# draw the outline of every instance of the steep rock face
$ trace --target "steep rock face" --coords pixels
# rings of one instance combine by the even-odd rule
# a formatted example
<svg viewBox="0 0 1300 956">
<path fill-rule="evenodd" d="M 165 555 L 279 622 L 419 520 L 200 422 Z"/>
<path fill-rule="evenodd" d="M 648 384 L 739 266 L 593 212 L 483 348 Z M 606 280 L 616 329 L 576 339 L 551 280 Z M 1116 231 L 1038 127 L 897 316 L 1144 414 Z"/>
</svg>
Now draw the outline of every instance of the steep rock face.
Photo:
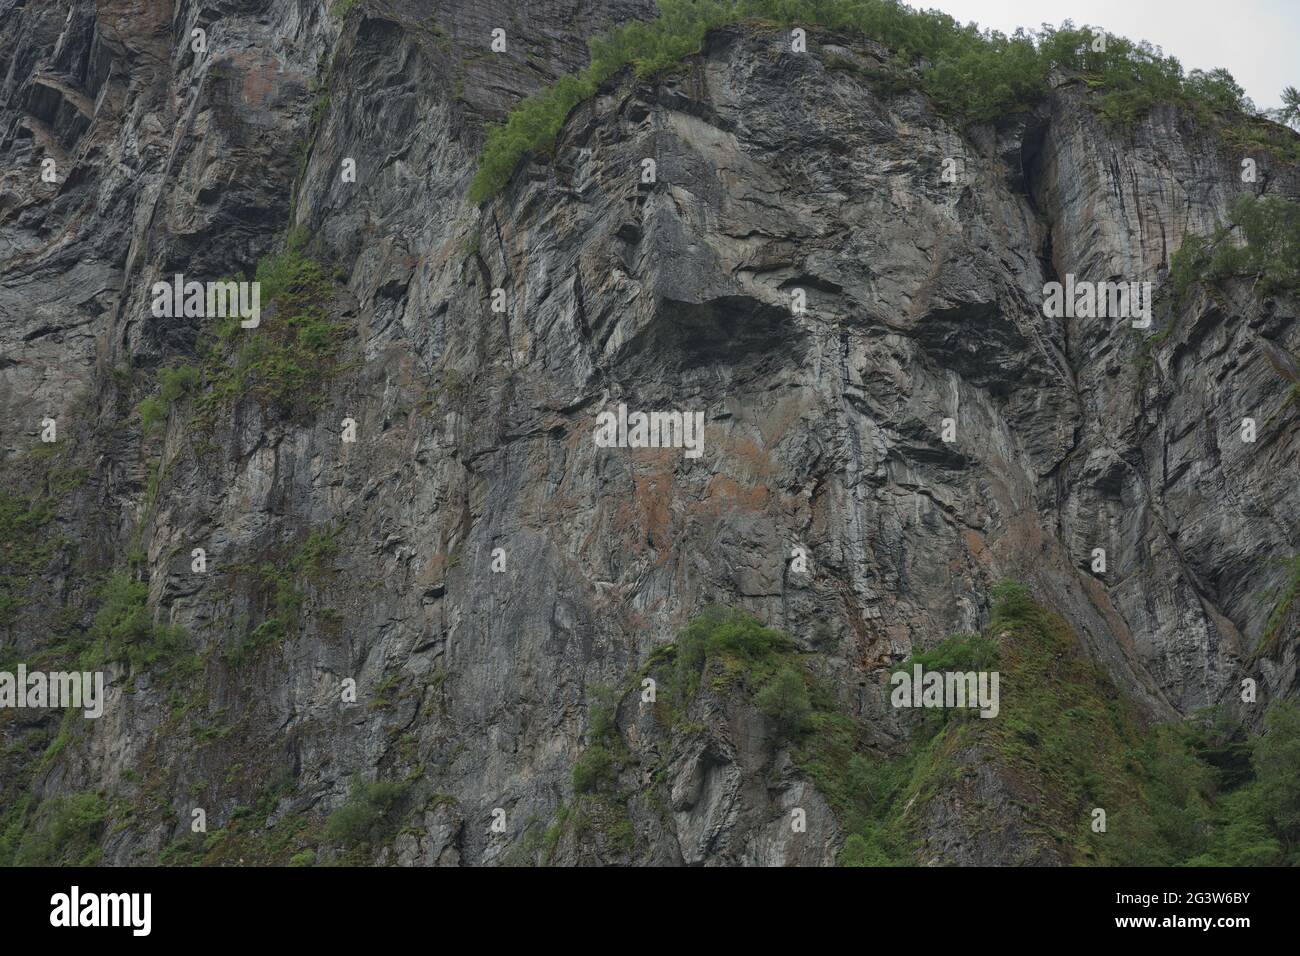
<svg viewBox="0 0 1300 956">
<path fill-rule="evenodd" d="M 722 29 L 679 72 L 652 84 L 622 76 L 571 114 L 549 163 L 525 162 L 503 195 L 477 209 L 464 200 L 484 122 L 583 59 L 583 34 L 649 11 L 650 3 L 499 5 L 367 0 L 332 18 L 323 2 L 120 4 L 104 1 L 0 10 L 5 45 L 0 210 L 0 388 L 7 469 L 21 488 L 50 485 L 33 454 L 41 417 L 54 416 L 85 479 L 61 503 L 48 533 L 69 541 L 35 579 L 4 640 L 22 658 L 95 614 L 94 573 L 135 559 L 156 619 L 183 627 L 202 665 L 180 685 L 116 663 L 104 719 L 86 722 L 51 762 L 38 749 L 3 766 L 38 797 L 101 789 L 125 821 L 104 842 L 107 863 L 148 862 L 186 833 L 193 806 L 222 828 L 270 794 L 267 834 L 292 818 L 318 823 L 345 800 L 352 776 L 409 781 L 401 828 L 376 859 L 414 865 L 534 862 L 533 842 L 569 805 L 593 687 L 619 686 L 705 604 L 738 605 L 795 637 L 846 711 L 886 750 L 905 733 L 885 694 L 887 666 L 951 633 L 981 629 L 992 583 L 1016 576 L 1066 619 L 1119 685 L 1157 719 L 1229 699 L 1240 677 L 1256 676 L 1268 697 L 1295 693 L 1295 614 L 1266 653 L 1256 649 L 1298 541 L 1295 415 L 1275 355 L 1300 352 L 1294 305 L 1237 285 L 1156 315 L 1168 338 L 1151 348 L 1121 319 L 1045 319 L 1043 284 L 1064 277 L 1160 282 L 1185 230 L 1208 231 L 1239 189 L 1238 159 L 1174 109 L 1158 109 L 1125 136 L 1102 128 L 1079 87 L 1064 81 L 1036 113 L 962 133 L 915 92 L 891 93 L 869 79 L 885 52 L 868 42 L 824 36 L 803 56 L 770 30 Z M 843 840 L 834 815 L 751 701 L 706 688 L 669 732 L 630 690 L 616 709 L 630 837 L 609 819 L 584 832 L 558 827 L 549 861 L 632 860 L 668 864 L 828 864 Z M 310 416 L 287 416 L 240 395 L 208 430 L 179 402 L 163 436 L 143 434 L 131 409 L 149 386 L 141 370 L 193 351 L 204 320 L 152 318 L 149 286 L 178 272 L 203 280 L 250 269 L 289 224 L 305 228 L 336 272 L 329 312 L 347 328 L 344 363 Z M 974 753 L 970 794 L 944 793 L 927 809 L 927 860 L 964 863 L 1061 862 L 1024 824 L 982 838 L 961 807 L 972 794 L 1016 822 L 1034 815 L 1034 795 Z M 618 407 L 704 413 L 703 454 L 596 447 L 595 414 Z M 271 645 L 239 650 L 276 607 L 260 565 L 281 565 L 320 529 L 334 529 L 334 546 L 319 573 L 299 581 L 300 620 Z M 1263 159 L 1260 189 L 1297 197 L 1300 177 Z M 57 716 L 5 725 L 7 741 L 57 728 Z M 1262 423 L 1256 444 L 1236 437 L 1244 416 Z M 184 38 L 205 28 L 208 53 L 194 57 Z M 42 157 L 56 158 L 59 184 L 40 183 Z M 1095 547 L 1109 553 L 1104 577 L 1087 570 Z M 507 30 L 507 52 L 487 49 L 494 26 Z M 191 572 L 193 547 L 206 549 L 209 572 Z M 793 548 L 807 550 L 809 573 L 791 570 Z M 807 832 L 791 832 L 791 810 L 806 812 Z M 357 442 L 339 440 L 343 419 L 356 422 Z"/>
<path fill-rule="evenodd" d="M 1278 592 L 1287 572 L 1278 559 L 1295 552 L 1295 525 L 1289 514 L 1298 434 L 1282 407 L 1291 384 L 1269 356 L 1277 348 L 1295 353 L 1295 303 L 1255 301 L 1246 289 L 1231 288 L 1225 297 L 1199 299 L 1181 310 L 1158 312 L 1154 325 L 1170 329 L 1167 340 L 1150 352 L 1151 369 L 1134 357 L 1132 333 L 1117 324 L 1074 318 L 1066 329 L 1083 406 L 1078 444 L 1060 470 L 1056 504 L 1062 538 L 1083 556 L 1098 542 L 1113 541 L 1109 599 L 1125 623 L 1112 637 L 1131 644 L 1170 702 L 1183 713 L 1222 701 L 1241 676 L 1273 607 L 1259 595 Z M 1060 276 L 1158 280 L 1185 232 L 1208 234 L 1242 186 L 1239 156 L 1222 149 L 1211 130 L 1197 129 L 1171 108 L 1156 108 L 1128 142 L 1114 142 L 1088 111 L 1066 107 L 1079 93 L 1062 89 L 1052 107 L 1053 120 L 1030 167 L 1036 200 L 1052 227 L 1052 268 Z M 1263 171 L 1260 187 L 1293 198 L 1300 184 L 1295 168 L 1276 164 Z M 1273 694 L 1294 692 L 1294 648 L 1279 669 L 1263 668 Z M 1269 423 L 1253 446 L 1240 439 L 1243 418 Z"/>
</svg>

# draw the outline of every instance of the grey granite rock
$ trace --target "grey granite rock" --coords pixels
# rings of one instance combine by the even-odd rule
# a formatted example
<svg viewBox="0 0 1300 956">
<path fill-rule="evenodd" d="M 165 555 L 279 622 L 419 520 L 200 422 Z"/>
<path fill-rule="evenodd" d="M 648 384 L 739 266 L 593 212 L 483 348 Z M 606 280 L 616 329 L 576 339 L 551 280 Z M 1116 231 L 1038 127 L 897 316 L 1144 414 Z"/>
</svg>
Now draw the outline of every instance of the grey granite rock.
<svg viewBox="0 0 1300 956">
<path fill-rule="evenodd" d="M 9 482 L 35 481 L 40 418 L 56 416 L 83 477 L 48 531 L 72 543 L 38 578 L 0 644 L 21 657 L 94 614 L 93 576 L 139 552 L 155 619 L 184 628 L 202 663 L 179 719 L 173 689 L 144 672 L 113 669 L 108 710 L 33 776 L 38 797 L 93 788 L 139 810 L 104 842 L 105 863 L 147 863 L 187 832 L 192 807 L 205 806 L 210 828 L 228 827 L 282 775 L 293 780 L 267 825 L 296 814 L 316 825 L 346 801 L 352 777 L 406 781 L 395 828 L 374 860 L 409 866 L 512 862 L 803 865 L 833 864 L 844 836 L 829 806 L 749 700 L 705 692 L 671 733 L 630 692 L 618 708 L 627 816 L 544 835 L 569 805 L 593 687 L 620 685 L 706 604 L 738 605 L 816 652 L 840 702 L 889 744 L 906 730 L 887 703 L 887 668 L 915 649 L 986 624 L 991 585 L 1014 576 L 1068 621 L 1112 678 L 1157 720 L 1225 701 L 1248 675 L 1268 698 L 1296 693 L 1296 611 L 1273 646 L 1258 651 L 1288 557 L 1300 552 L 1297 405 L 1283 408 L 1300 346 L 1295 304 L 1235 283 L 1157 318 L 1169 335 L 1151 348 L 1123 320 L 1045 318 L 1043 284 L 1063 276 L 1161 283 L 1184 232 L 1213 228 L 1239 189 L 1236 155 L 1174 107 L 1158 107 L 1127 136 L 1103 128 L 1078 84 L 1063 82 L 1034 114 L 964 131 L 937 115 L 919 92 L 886 93 L 860 72 L 827 68 L 827 52 L 872 62 L 877 45 L 825 35 L 803 56 L 765 30 L 724 28 L 681 70 L 653 84 L 622 74 L 569 116 L 550 161 L 525 161 L 502 195 L 477 208 L 464 199 L 485 129 L 518 99 L 585 61 L 585 36 L 650 9 L 649 1 L 510 3 L 362 0 L 340 19 L 323 0 L 0 3 L 0 445 Z M 338 276 L 333 312 L 347 326 L 346 365 L 307 420 L 270 415 L 247 397 L 219 421 L 205 450 L 182 402 L 162 435 L 143 435 L 134 411 L 155 365 L 193 354 L 202 320 L 152 318 L 149 286 L 179 271 L 204 279 L 249 271 L 291 224 L 305 229 Z M 1017 784 L 975 751 L 965 782 L 925 806 L 923 863 L 1060 863 L 1034 840 Z M 268 609 L 253 564 L 281 560 L 314 529 L 339 528 L 338 549 L 301 592 L 301 627 L 251 656 L 230 655 Z M 594 416 L 615 406 L 704 413 L 704 451 L 598 449 Z M 1300 172 L 1263 159 L 1259 191 L 1300 198 Z M 188 52 L 193 27 L 207 29 L 207 55 Z M 207 549 L 207 575 L 189 572 L 191 548 Z M 1246 416 L 1261 423 L 1254 445 L 1236 437 Z M 807 548 L 809 574 L 791 571 L 791 548 Z M 41 158 L 57 160 L 59 183 L 40 182 Z M 487 49 L 496 25 L 511 37 L 506 54 Z M 1109 554 L 1104 577 L 1088 570 L 1094 547 Z M 339 442 L 342 419 L 356 420 L 356 444 Z M 656 160 L 657 182 L 640 182 L 644 158 Z"/>
</svg>

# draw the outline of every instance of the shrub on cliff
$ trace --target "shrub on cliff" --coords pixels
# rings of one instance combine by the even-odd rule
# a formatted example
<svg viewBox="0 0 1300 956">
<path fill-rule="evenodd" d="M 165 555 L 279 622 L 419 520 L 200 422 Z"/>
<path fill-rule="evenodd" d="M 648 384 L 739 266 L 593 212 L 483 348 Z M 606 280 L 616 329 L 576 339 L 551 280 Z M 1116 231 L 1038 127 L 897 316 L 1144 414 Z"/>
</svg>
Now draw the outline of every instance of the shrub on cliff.
<svg viewBox="0 0 1300 956">
<path fill-rule="evenodd" d="M 607 748 L 600 744 L 594 744 L 586 749 L 575 762 L 572 773 L 572 785 L 577 794 L 591 793 L 612 788 L 617 783 L 617 773 L 613 757 Z"/>
<path fill-rule="evenodd" d="M 265 406 L 291 416 L 312 413 L 324 402 L 324 386 L 344 365 L 339 359 L 346 328 L 329 313 L 333 285 L 325 267 L 308 253 L 308 238 L 301 229 L 290 230 L 279 250 L 260 259 L 254 277 L 260 285 L 263 310 L 260 326 L 252 333 L 241 329 L 238 316 L 220 320 L 201 344 L 203 386 L 195 402 L 197 423 L 209 431 L 215 424 L 222 409 L 250 397 Z"/>
<path fill-rule="evenodd" d="M 325 834 L 328 838 L 349 847 L 377 840 L 396 824 L 394 810 L 406 792 L 406 785 L 387 781 L 364 782 L 354 779 L 347 802 L 332 814 L 326 822 Z"/>
<path fill-rule="evenodd" d="M 806 728 L 812 713 L 812 707 L 803 673 L 786 664 L 757 694 L 755 702 L 759 709 L 776 723 L 779 732 L 786 736 L 796 736 Z"/>
<path fill-rule="evenodd" d="M 125 660 L 134 667 L 147 667 L 159 663 L 171 663 L 183 648 L 185 633 L 177 627 L 155 623 L 147 604 L 148 586 L 125 573 L 114 573 L 109 576 L 97 590 L 102 603 L 93 621 L 90 634 L 96 643 L 87 653 L 83 665 L 98 664 L 103 660 Z"/>
<path fill-rule="evenodd" d="M 0 862 L 23 866 L 94 865 L 100 857 L 98 842 L 106 814 L 105 802 L 95 793 L 80 793 L 46 799 L 33 815 L 15 849 L 12 862 L 0 858 Z"/>
<path fill-rule="evenodd" d="M 1300 292 L 1300 203 L 1276 195 L 1258 196 L 1243 194 L 1232 204 L 1229 221 L 1207 236 L 1187 235 L 1170 261 L 1170 281 L 1176 296 L 1181 299 L 1196 282 L 1221 280 L 1233 276 L 1255 276 L 1260 293 L 1271 294 Z"/>
</svg>

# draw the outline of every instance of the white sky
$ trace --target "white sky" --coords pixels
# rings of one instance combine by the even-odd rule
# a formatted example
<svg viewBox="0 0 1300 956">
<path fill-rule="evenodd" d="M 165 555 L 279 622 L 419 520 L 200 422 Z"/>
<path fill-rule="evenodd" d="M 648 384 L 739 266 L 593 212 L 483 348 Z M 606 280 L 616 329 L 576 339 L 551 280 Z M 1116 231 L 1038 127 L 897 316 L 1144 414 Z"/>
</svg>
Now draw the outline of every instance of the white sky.
<svg viewBox="0 0 1300 956">
<path fill-rule="evenodd" d="M 1260 109 L 1280 106 L 1280 92 L 1285 85 L 1300 86 L 1300 0 L 904 0 L 915 8 L 939 9 L 963 23 L 972 21 L 1009 34 L 1017 27 L 1036 28 L 1045 22 L 1057 25 L 1069 18 L 1078 26 L 1089 24 L 1136 41 L 1145 39 L 1181 61 L 1185 71 L 1226 67 Z"/>
</svg>

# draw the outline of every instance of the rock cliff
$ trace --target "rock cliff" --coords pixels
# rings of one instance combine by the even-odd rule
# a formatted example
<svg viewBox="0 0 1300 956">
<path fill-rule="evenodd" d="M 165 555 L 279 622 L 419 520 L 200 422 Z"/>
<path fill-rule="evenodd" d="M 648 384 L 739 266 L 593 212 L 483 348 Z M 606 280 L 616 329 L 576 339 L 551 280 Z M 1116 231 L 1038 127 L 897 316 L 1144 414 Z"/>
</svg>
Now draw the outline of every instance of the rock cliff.
<svg viewBox="0 0 1300 956">
<path fill-rule="evenodd" d="M 103 718 L 83 721 L 47 709 L 0 714 L 3 823 L 28 826 L 43 801 L 93 791 L 105 804 L 98 858 L 108 863 L 348 860 L 409 865 L 527 863 L 834 864 L 846 834 L 833 800 L 752 698 L 709 680 L 670 726 L 639 696 L 648 661 L 708 605 L 734 606 L 787 634 L 871 752 L 896 752 L 912 728 L 888 702 L 889 667 L 951 635 L 987 628 L 994 584 L 1014 577 L 1065 624 L 1111 683 L 1151 723 L 1237 702 L 1244 677 L 1267 699 L 1295 696 L 1300 609 L 1278 608 L 1300 549 L 1296 302 L 1237 279 L 1168 296 L 1170 259 L 1186 235 L 1212 232 L 1241 191 L 1300 199 L 1300 170 L 1259 151 L 1253 184 L 1214 124 L 1167 104 L 1122 133 L 1102 123 L 1083 81 L 1063 74 L 1036 108 L 972 126 L 945 118 L 920 91 L 880 81 L 888 51 L 868 39 L 813 31 L 807 53 L 792 52 L 787 32 L 752 22 L 718 29 L 681 68 L 653 81 L 622 72 L 568 116 L 551 156 L 527 158 L 500 195 L 477 207 L 465 198 L 485 133 L 517 100 L 585 64 L 587 35 L 653 12 L 650 0 L 557 0 L 521 5 L 478 0 L 189 0 L 0 0 L 0 453 L 10 517 L 0 659 L 61 662 L 116 625 L 172 648 L 161 660 L 110 654 Z M 154 282 L 248 276 L 292 234 L 315 264 L 312 313 L 328 342 L 273 396 L 264 377 L 279 352 L 237 357 L 245 329 L 213 346 L 209 319 L 153 316 Z M 976 746 L 956 759 L 970 771 L 925 797 L 920 862 L 1072 862 L 1074 853 L 1040 837 L 1043 794 Z M 1043 287 L 1068 276 L 1152 284 L 1158 294 L 1150 331 L 1123 320 L 1044 316 Z M 702 455 L 669 448 L 604 450 L 592 440 L 597 414 L 620 406 L 703 413 Z M 574 768 L 592 744 L 592 695 L 611 687 L 617 797 L 575 810 Z M 324 822 L 371 780 L 398 782 L 384 801 L 394 826 L 349 852 Z M 180 362 L 201 367 L 203 388 L 178 390 L 153 425 L 136 408 Z M 112 585 L 148 588 L 114 619 Z M 263 302 L 263 334 L 275 335 L 286 306 Z M 1001 830 L 972 826 L 976 804 L 1003 821 Z M 192 839 L 195 807 L 216 839 Z M 1259 423 L 1255 442 L 1239 438 L 1243 418 Z"/>
</svg>

